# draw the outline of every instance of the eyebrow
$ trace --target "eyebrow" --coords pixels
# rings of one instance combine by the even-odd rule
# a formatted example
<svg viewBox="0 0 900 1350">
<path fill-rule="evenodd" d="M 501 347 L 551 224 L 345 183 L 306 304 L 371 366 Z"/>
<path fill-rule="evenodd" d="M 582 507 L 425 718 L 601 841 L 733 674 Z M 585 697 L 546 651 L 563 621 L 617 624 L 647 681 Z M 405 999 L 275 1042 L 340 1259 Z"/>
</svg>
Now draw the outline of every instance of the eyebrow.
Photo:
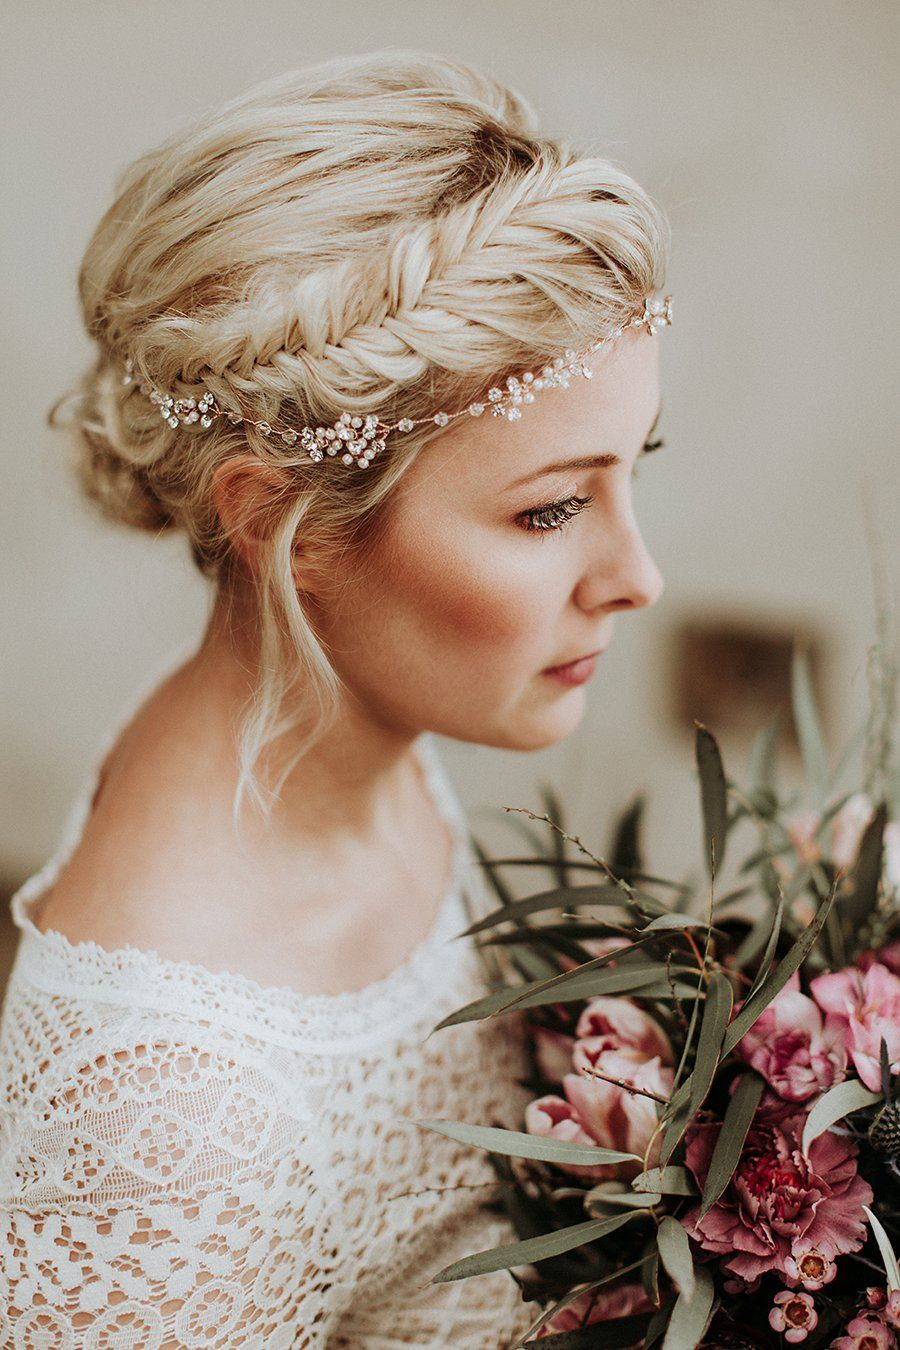
<svg viewBox="0 0 900 1350">
<path fill-rule="evenodd" d="M 550 473 L 564 470 L 613 467 L 622 463 L 621 458 L 612 452 L 590 456 L 555 462 L 545 466 L 509 484 L 507 490 L 521 486 Z M 647 435 L 648 441 L 657 427 L 662 413 L 661 403 Z"/>
</svg>

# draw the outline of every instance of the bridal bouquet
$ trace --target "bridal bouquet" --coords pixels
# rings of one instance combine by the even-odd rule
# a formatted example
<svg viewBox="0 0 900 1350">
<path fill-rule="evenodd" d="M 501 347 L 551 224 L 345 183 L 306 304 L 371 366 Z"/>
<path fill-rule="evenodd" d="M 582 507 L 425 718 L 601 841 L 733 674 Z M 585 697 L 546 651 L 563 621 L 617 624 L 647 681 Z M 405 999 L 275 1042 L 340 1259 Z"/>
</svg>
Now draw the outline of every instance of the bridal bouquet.
<svg viewBox="0 0 900 1350">
<path fill-rule="evenodd" d="M 847 1350 L 883 1350 L 900 1344 L 900 828 L 894 816 L 899 791 L 889 752 L 896 674 L 883 646 L 869 653 L 881 686 L 864 724 L 833 771 L 828 764 L 805 658 L 793 656 L 793 712 L 804 768 L 803 795 L 783 793 L 776 782 L 777 719 L 755 739 L 743 789 L 726 773 L 714 734 L 697 723 L 696 750 L 705 854 L 702 889 L 667 880 L 644 870 L 639 839 L 642 798 L 618 822 L 607 858 L 597 858 L 561 828 L 559 803 L 545 787 L 546 822 L 553 830 L 551 849 L 522 821 L 536 856 L 489 860 L 476 844 L 498 898 L 497 909 L 469 927 L 491 972 L 491 993 L 445 1018 L 435 1030 L 474 1019 L 516 1016 L 526 1035 L 531 1096 L 520 1132 L 472 1122 L 422 1121 L 422 1125 L 489 1152 L 502 1203 L 520 1240 L 464 1257 L 432 1277 L 445 1282 L 506 1268 L 543 1311 L 516 1345 L 551 1347 L 757 1347 L 801 1343 Z M 554 888 L 515 899 L 496 869 L 509 863 L 553 868 Z M 724 860 L 741 831 L 752 836 L 730 890 L 718 894 Z M 862 746 L 865 772 L 848 794 L 834 791 Z"/>
</svg>

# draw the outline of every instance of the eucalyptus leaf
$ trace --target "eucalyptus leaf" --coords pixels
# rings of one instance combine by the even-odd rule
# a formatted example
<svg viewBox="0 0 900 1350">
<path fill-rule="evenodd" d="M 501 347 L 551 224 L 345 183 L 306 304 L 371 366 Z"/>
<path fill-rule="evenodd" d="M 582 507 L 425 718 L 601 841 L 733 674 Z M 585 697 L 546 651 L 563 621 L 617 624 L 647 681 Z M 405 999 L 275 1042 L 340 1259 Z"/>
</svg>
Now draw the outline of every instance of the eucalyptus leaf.
<svg viewBox="0 0 900 1350">
<path fill-rule="evenodd" d="M 768 975 L 752 999 L 747 1000 L 728 1026 L 723 1043 L 723 1055 L 730 1051 L 757 1019 L 805 960 L 817 939 L 834 900 L 835 890 L 833 885 L 829 894 L 821 904 L 814 918 L 778 964 Z"/>
<path fill-rule="evenodd" d="M 584 1205 L 587 1212 L 596 1217 L 602 1217 L 602 1206 L 628 1208 L 650 1208 L 662 1200 L 661 1193 L 648 1192 L 638 1193 L 628 1190 L 612 1190 L 595 1187 L 584 1196 Z"/>
<path fill-rule="evenodd" d="M 657 1240 L 660 1258 L 666 1271 L 678 1290 L 689 1301 L 693 1298 L 695 1287 L 695 1274 L 689 1239 L 684 1227 L 675 1217 L 668 1215 L 663 1217 L 657 1230 Z"/>
<path fill-rule="evenodd" d="M 747 1072 L 739 1079 L 726 1108 L 725 1114 L 710 1161 L 708 1173 L 703 1191 L 698 1221 L 702 1220 L 728 1185 L 735 1171 L 751 1123 L 765 1086 L 764 1078 L 754 1072 Z"/>
<path fill-rule="evenodd" d="M 888 1235 L 880 1221 L 868 1206 L 863 1205 L 862 1207 L 868 1218 L 881 1254 L 886 1271 L 888 1291 L 900 1290 L 900 1268 Z"/>
<path fill-rule="evenodd" d="M 852 1112 L 881 1101 L 881 1094 L 871 1091 L 857 1078 L 847 1078 L 830 1089 L 818 1098 L 809 1112 L 805 1121 L 801 1145 L 803 1154 L 808 1155 L 809 1144 L 833 1124 Z"/>
<path fill-rule="evenodd" d="M 601 884 L 590 886 L 570 886 L 557 888 L 506 904 L 500 908 L 492 911 L 455 936 L 459 938 L 465 938 L 505 922 L 523 919 L 532 914 L 550 910 L 563 910 L 586 906 L 632 909 L 639 913 L 638 907 L 631 903 L 627 894 L 617 886 L 610 884 Z M 648 913 L 666 913 L 664 906 L 650 896 L 654 906 L 646 905 Z"/>
<path fill-rule="evenodd" d="M 697 1266 L 695 1272 L 695 1285 L 692 1297 L 688 1299 L 682 1292 L 676 1300 L 663 1342 L 663 1350 L 694 1350 L 702 1341 L 710 1322 L 714 1308 L 715 1287 L 712 1276 L 707 1266 Z"/>
<path fill-rule="evenodd" d="M 568 1141 L 504 1129 L 443 1120 L 419 1120 L 414 1122 L 463 1143 L 508 1156 L 580 1165 L 591 1165 L 643 1160 L 632 1153 L 595 1146 L 578 1144 Z"/>
<path fill-rule="evenodd" d="M 714 971 L 708 983 L 704 1010 L 691 1080 L 691 1088 L 688 1109 L 692 1116 L 701 1107 L 713 1082 L 719 1063 L 722 1044 L 733 1006 L 733 991 L 729 979 L 720 971 Z"/>
<path fill-rule="evenodd" d="M 775 956 L 783 922 L 785 902 L 783 896 L 780 896 L 772 918 L 771 927 L 760 963 L 747 998 L 751 999 L 763 983 L 771 968 Z"/>
<path fill-rule="evenodd" d="M 611 847 L 608 851 L 613 871 L 620 875 L 625 871 L 633 872 L 641 868 L 640 828 L 646 803 L 645 795 L 639 794 L 624 811 L 614 827 Z"/>
<path fill-rule="evenodd" d="M 877 902 L 882 866 L 884 836 L 887 820 L 887 802 L 881 802 L 863 832 L 851 874 L 852 889 L 850 895 L 843 894 L 839 906 L 843 917 L 847 922 L 851 932 L 861 927 L 869 918 Z"/>
<path fill-rule="evenodd" d="M 783 917 L 783 898 L 779 896 L 774 911 L 764 912 L 756 919 L 748 932 L 735 950 L 732 960 L 733 969 L 742 970 L 766 949 L 775 928 L 775 919 L 780 912 L 781 918 L 778 918 L 778 929 Z M 761 962 L 759 969 L 764 968 Z"/>
<path fill-rule="evenodd" d="M 697 1195 L 697 1189 L 692 1176 L 685 1167 L 670 1165 L 665 1167 L 655 1167 L 641 1173 L 633 1178 L 631 1183 L 634 1190 L 658 1192 L 663 1194 L 684 1195 Z"/>
<path fill-rule="evenodd" d="M 639 931 L 645 933 L 658 930 L 707 928 L 708 924 L 706 919 L 675 912 L 657 916 Z M 721 931 L 713 924 L 714 931 Z"/>
<path fill-rule="evenodd" d="M 518 996 L 500 1011 L 539 1006 L 557 1002 L 574 1002 L 602 995 L 633 993 L 637 997 L 642 997 L 642 986 L 654 985 L 666 977 L 667 969 L 664 963 L 648 962 L 641 966 L 594 969 L 584 966 L 555 977 L 533 992 Z M 697 968 L 688 966 L 681 967 L 671 966 L 672 973 L 689 973 Z"/>
<path fill-rule="evenodd" d="M 554 789 L 548 784 L 541 784 L 540 792 L 546 815 L 558 826 L 559 830 L 551 828 L 550 850 L 553 861 L 552 866 L 559 885 L 564 887 L 568 882 L 566 852 L 566 840 L 559 831 L 566 832 L 562 805 Z"/>
<path fill-rule="evenodd" d="M 637 1210 L 600 1220 L 588 1220 L 547 1234 L 476 1253 L 453 1263 L 432 1276 L 431 1283 L 445 1282 L 533 1263 L 569 1251 L 606 1236 L 628 1222 L 641 1215 L 644 1211 Z"/>
<path fill-rule="evenodd" d="M 827 756 L 812 685 L 807 652 L 795 646 L 792 660 L 791 679 L 792 706 L 797 736 L 806 777 L 811 793 L 814 809 L 821 811 L 826 797 L 829 775 Z"/>
<path fill-rule="evenodd" d="M 777 713 L 771 722 L 757 733 L 753 741 L 748 761 L 747 774 L 753 789 L 771 790 L 774 784 L 776 753 L 781 720 L 781 714 Z"/>
<path fill-rule="evenodd" d="M 725 774 L 721 756 L 715 737 L 700 723 L 696 723 L 695 750 L 700 779 L 702 812 L 705 840 L 705 861 L 711 877 L 719 873 L 724 856 L 727 827 L 727 795 Z"/>
</svg>

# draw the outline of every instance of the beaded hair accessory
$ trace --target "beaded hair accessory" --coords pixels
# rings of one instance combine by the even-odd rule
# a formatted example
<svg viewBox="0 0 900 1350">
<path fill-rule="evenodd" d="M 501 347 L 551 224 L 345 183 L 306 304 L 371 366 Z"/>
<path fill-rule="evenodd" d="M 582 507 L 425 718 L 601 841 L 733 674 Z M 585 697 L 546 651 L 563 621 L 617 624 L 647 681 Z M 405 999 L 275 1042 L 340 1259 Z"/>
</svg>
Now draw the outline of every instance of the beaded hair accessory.
<svg viewBox="0 0 900 1350">
<path fill-rule="evenodd" d="M 568 350 L 536 374 L 530 371 L 507 378 L 505 390 L 495 386 L 487 391 L 486 402 L 474 402 L 454 413 L 439 411 L 429 417 L 417 419 L 404 417 L 389 425 L 374 414 L 358 415 L 343 411 L 332 426 L 280 427 L 219 408 L 213 394 L 207 390 L 198 398 L 177 398 L 141 381 L 137 388 L 159 406 L 160 414 L 171 428 L 198 423 L 202 429 L 210 428 L 217 418 L 226 417 L 232 425 L 253 425 L 262 435 L 279 437 L 287 445 L 301 444 L 311 461 L 319 463 L 327 456 L 339 456 L 343 464 L 366 468 L 385 445 L 387 435 L 392 431 L 409 432 L 417 425 L 432 423 L 442 427 L 458 416 L 481 416 L 489 406 L 492 414 L 514 422 L 521 417 L 521 405 L 534 402 L 535 393 L 547 387 L 567 388 L 572 374 L 593 377 L 585 358 L 599 348 L 617 339 L 627 329 L 644 326 L 650 335 L 672 323 L 672 296 L 645 300 L 643 312 L 578 353 Z M 137 382 L 130 357 L 124 363 L 123 385 Z"/>
</svg>

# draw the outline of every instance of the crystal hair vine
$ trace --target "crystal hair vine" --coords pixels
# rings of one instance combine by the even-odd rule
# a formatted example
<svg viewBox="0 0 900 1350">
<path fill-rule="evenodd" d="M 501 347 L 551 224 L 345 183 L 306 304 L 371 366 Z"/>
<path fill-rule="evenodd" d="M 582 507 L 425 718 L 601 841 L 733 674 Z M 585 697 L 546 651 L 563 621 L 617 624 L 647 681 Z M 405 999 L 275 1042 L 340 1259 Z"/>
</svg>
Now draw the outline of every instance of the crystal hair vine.
<svg viewBox="0 0 900 1350">
<path fill-rule="evenodd" d="M 385 445 L 387 436 L 391 431 L 410 432 L 415 426 L 430 423 L 442 427 L 459 416 L 480 417 L 489 407 L 492 414 L 516 422 L 521 416 L 523 404 L 533 403 L 536 392 L 549 387 L 567 388 L 571 377 L 577 373 L 591 379 L 593 373 L 585 360 L 591 353 L 620 337 L 627 329 L 644 326 L 652 337 L 658 329 L 672 324 L 672 297 L 646 299 L 643 312 L 578 353 L 569 350 L 536 373 L 529 371 L 507 378 L 505 389 L 495 386 L 487 390 L 485 401 L 474 402 L 454 413 L 439 411 L 428 417 L 416 419 L 405 417 L 390 425 L 374 414 L 343 412 L 331 426 L 281 427 L 220 408 L 208 389 L 198 397 L 178 398 L 137 379 L 131 357 L 124 361 L 123 385 L 134 385 L 159 407 L 160 414 L 171 428 L 198 423 L 203 430 L 212 426 L 217 418 L 225 417 L 233 425 L 252 425 L 263 435 L 279 438 L 287 445 L 300 444 L 314 463 L 339 455 L 342 464 L 366 468 Z"/>
</svg>

